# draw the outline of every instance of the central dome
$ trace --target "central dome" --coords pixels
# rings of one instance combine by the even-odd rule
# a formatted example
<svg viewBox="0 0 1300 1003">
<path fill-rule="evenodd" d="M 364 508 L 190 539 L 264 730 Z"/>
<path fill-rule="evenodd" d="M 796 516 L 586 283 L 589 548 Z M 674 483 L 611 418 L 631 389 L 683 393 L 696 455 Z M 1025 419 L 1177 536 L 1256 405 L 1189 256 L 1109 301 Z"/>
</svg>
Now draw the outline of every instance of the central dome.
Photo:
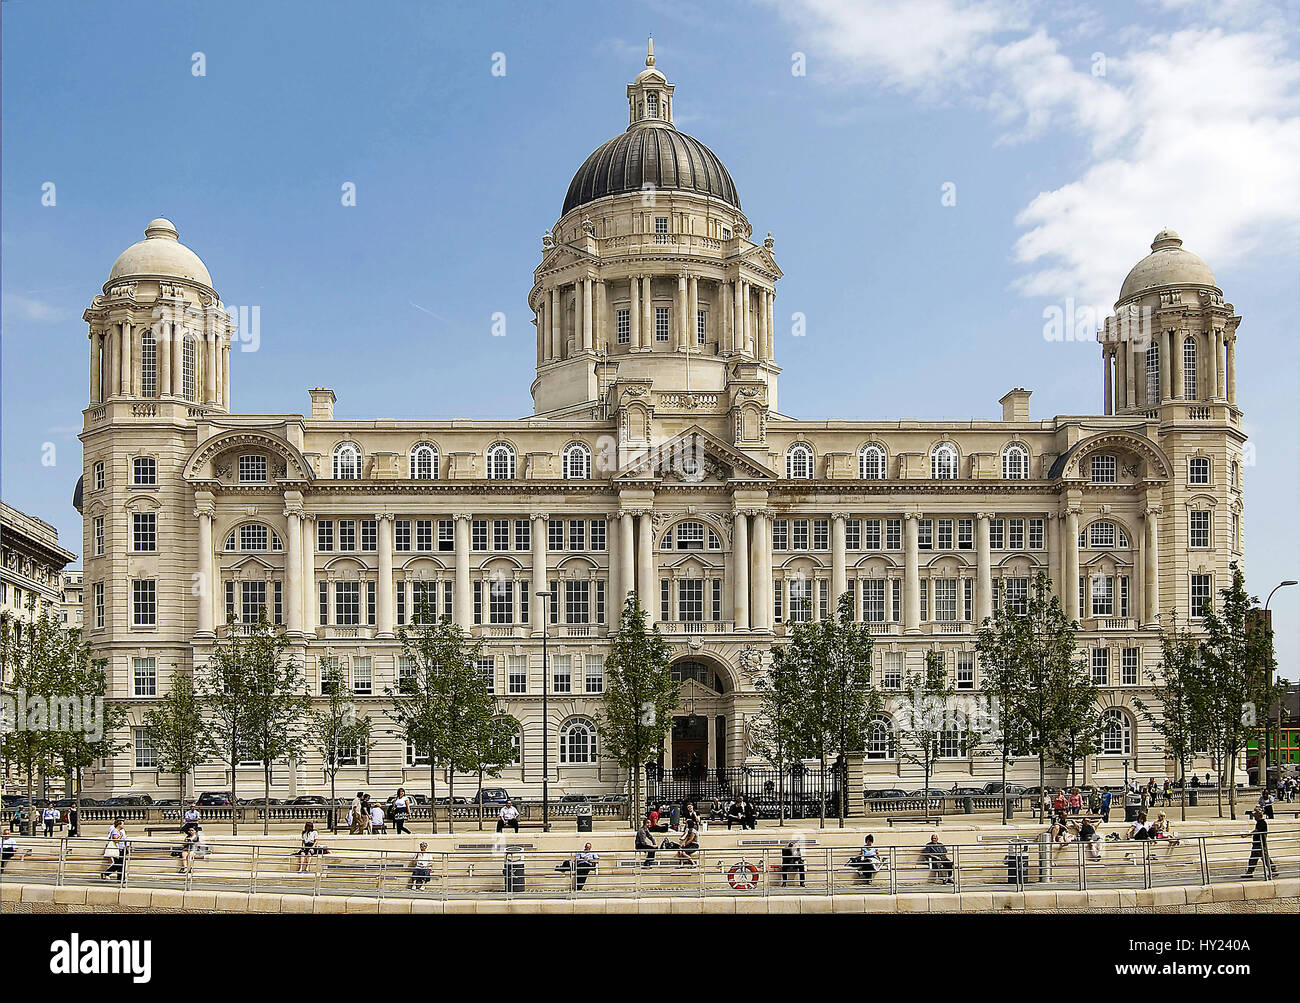
<svg viewBox="0 0 1300 1003">
<path fill-rule="evenodd" d="M 734 181 L 720 159 L 703 143 L 666 123 L 638 123 L 603 144 L 587 158 L 572 179 L 565 198 L 562 215 L 581 205 L 606 196 L 641 191 L 648 185 L 658 189 L 685 190 L 720 199 L 739 209 L 741 205 Z"/>
</svg>

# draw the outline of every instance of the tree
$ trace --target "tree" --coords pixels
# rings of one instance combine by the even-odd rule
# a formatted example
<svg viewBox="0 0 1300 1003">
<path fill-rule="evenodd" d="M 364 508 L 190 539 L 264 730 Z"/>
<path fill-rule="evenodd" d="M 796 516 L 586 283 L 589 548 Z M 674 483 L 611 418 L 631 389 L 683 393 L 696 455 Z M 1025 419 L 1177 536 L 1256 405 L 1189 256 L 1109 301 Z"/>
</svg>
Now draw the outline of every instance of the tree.
<svg viewBox="0 0 1300 1003">
<path fill-rule="evenodd" d="M 936 760 L 949 757 L 953 751 L 965 756 L 973 747 L 975 739 L 965 715 L 955 713 L 952 705 L 955 691 L 948 677 L 943 654 L 936 650 L 925 653 L 925 664 L 922 672 L 909 674 L 905 682 L 908 693 L 897 717 L 896 733 L 900 755 L 911 763 L 922 767 L 924 778 L 923 811 L 928 815 L 930 799 L 930 780 Z"/>
<path fill-rule="evenodd" d="M 84 770 L 97 760 L 108 758 L 127 748 L 128 743 L 120 738 L 127 725 L 127 712 L 122 704 L 107 700 L 107 659 L 93 659 L 90 645 L 82 641 L 79 630 L 64 630 L 59 662 L 62 666 L 57 683 L 59 694 L 69 701 L 80 702 L 82 710 L 80 725 L 60 730 L 54 734 L 54 750 L 64 769 L 64 773 L 73 783 L 74 804 L 79 812 Z"/>
<path fill-rule="evenodd" d="M 1001 823 L 1008 824 L 1006 807 L 1008 799 L 1007 778 L 1009 760 L 1023 752 L 1029 742 L 1024 720 L 1017 710 L 1021 700 L 1022 666 L 1025 659 L 1023 648 L 1032 631 L 1027 614 L 1005 603 L 994 608 L 992 618 L 987 618 L 977 632 L 976 648 L 981 670 L 981 694 L 993 707 L 986 723 L 984 739 L 992 743 L 1000 756 L 1003 807 Z"/>
<path fill-rule="evenodd" d="M 154 748 L 159 770 L 177 776 L 180 799 L 185 800 L 185 777 L 214 751 L 211 747 L 204 726 L 202 704 L 195 690 L 193 677 L 190 673 L 173 671 L 168 691 L 157 702 L 154 707 L 143 715 L 144 729 Z"/>
<path fill-rule="evenodd" d="M 48 710 L 53 706 L 60 666 L 61 629 L 48 609 L 38 612 L 35 594 L 30 592 L 26 607 L 29 618 L 25 621 L 9 613 L 0 614 L 0 652 L 9 686 L 14 690 L 16 707 L 30 708 L 38 713 L 25 712 L 20 720 L 4 723 L 0 740 L 5 760 L 18 764 L 25 776 L 28 811 L 32 803 L 34 780 L 38 772 L 44 778 L 55 747 L 55 735 L 49 727 Z"/>
<path fill-rule="evenodd" d="M 448 770 L 449 795 L 454 795 L 454 772 L 469 734 L 470 722 L 476 718 L 475 708 L 485 688 L 475 665 L 483 642 L 471 642 L 461 627 L 446 617 L 436 618 L 425 599 L 421 599 L 412 623 L 398 629 L 403 661 L 410 667 L 394 687 L 385 688 L 393 704 L 390 714 L 399 734 L 418 751 L 426 751 L 429 758 L 432 831 L 436 833 L 435 774 L 439 765 Z M 449 797 L 448 830 L 454 833 L 454 820 Z"/>
<path fill-rule="evenodd" d="M 873 640 L 868 625 L 854 622 L 854 602 L 852 592 L 839 596 L 831 615 L 819 620 L 805 619 L 794 623 L 787 651 L 800 672 L 803 694 L 801 701 L 804 742 L 809 753 L 818 758 L 824 779 L 829 754 L 836 753 L 838 763 L 846 763 L 848 752 L 863 748 L 869 716 L 880 710 L 880 699 L 871 682 Z M 837 806 L 838 823 L 843 827 L 845 812 L 844 798 L 842 790 Z M 819 818 L 821 827 L 825 822 L 825 796 L 821 791 Z"/>
<path fill-rule="evenodd" d="M 774 767 L 778 774 L 779 823 L 783 825 L 786 814 L 784 783 L 786 764 L 800 760 L 805 738 L 802 673 L 798 661 L 798 653 L 785 646 L 773 649 L 771 666 L 755 685 L 763 698 L 751 735 L 751 749 Z"/>
<path fill-rule="evenodd" d="M 1205 639 L 1202 646 L 1204 682 L 1200 692 L 1200 713 L 1220 755 L 1219 761 L 1224 773 L 1219 788 L 1229 787 L 1229 817 L 1236 816 L 1235 766 L 1237 757 L 1257 730 L 1258 715 L 1282 697 L 1285 685 L 1273 682 L 1273 672 L 1276 667 L 1271 631 L 1262 627 L 1258 598 L 1246 594 L 1242 570 L 1235 561 L 1230 564 L 1231 585 L 1219 590 L 1219 605 L 1207 604 L 1204 619 Z M 1222 811 L 1222 796 L 1220 792 L 1220 815 Z"/>
<path fill-rule="evenodd" d="M 1176 761 L 1181 793 L 1181 817 L 1185 821 L 1187 790 L 1186 764 L 1191 760 L 1197 740 L 1203 731 L 1199 718 L 1203 699 L 1201 695 L 1204 674 L 1198 642 L 1187 629 L 1178 629 L 1176 611 L 1170 611 L 1168 623 L 1161 625 L 1161 662 L 1157 668 L 1147 672 L 1155 704 L 1134 697 L 1134 704 L 1145 719 L 1164 740 L 1166 756 Z"/>
<path fill-rule="evenodd" d="M 472 723 L 465 746 L 464 770 L 477 772 L 478 786 L 476 797 L 478 828 L 483 828 L 483 808 L 482 795 L 484 776 L 499 777 L 504 768 L 514 762 L 517 753 L 514 741 L 519 729 L 519 723 L 510 716 L 493 713 Z"/>
<path fill-rule="evenodd" d="M 632 827 L 636 827 L 643 807 L 642 782 L 645 763 L 659 752 L 671 727 L 672 715 L 678 703 L 680 686 L 672 677 L 669 665 L 669 646 L 653 627 L 647 628 L 646 614 L 635 592 L 628 592 L 621 612 L 618 631 L 610 641 L 610 651 L 605 663 L 605 689 L 601 711 L 597 715 L 597 726 L 602 752 L 630 773 L 632 808 L 629 814 Z"/>
<path fill-rule="evenodd" d="M 1090 668 L 1082 657 L 1062 664 L 1060 673 L 1054 680 L 1053 698 L 1058 726 L 1052 735 L 1051 756 L 1058 765 L 1069 764 L 1072 787 L 1076 782 L 1076 767 L 1079 759 L 1096 750 L 1100 737 L 1102 725 L 1101 711 L 1098 703 L 1099 689 L 1092 677 Z"/>
<path fill-rule="evenodd" d="M 321 693 L 328 698 L 324 710 L 311 710 L 308 716 L 308 734 L 311 744 L 320 755 L 330 783 L 330 831 L 337 831 L 336 779 L 341 766 L 339 753 L 341 749 L 353 750 L 360 754 L 368 749 L 371 741 L 372 723 L 370 716 L 357 717 L 355 706 L 347 697 L 337 673 L 321 671 Z"/>
</svg>

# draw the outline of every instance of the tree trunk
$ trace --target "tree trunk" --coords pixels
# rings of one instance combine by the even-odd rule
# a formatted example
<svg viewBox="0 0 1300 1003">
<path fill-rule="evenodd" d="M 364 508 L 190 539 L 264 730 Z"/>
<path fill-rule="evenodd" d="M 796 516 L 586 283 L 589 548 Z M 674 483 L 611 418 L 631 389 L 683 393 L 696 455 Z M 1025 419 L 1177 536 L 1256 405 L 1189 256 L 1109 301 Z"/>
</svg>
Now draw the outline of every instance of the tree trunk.
<svg viewBox="0 0 1300 1003">
<path fill-rule="evenodd" d="M 825 829 L 825 806 L 824 797 L 819 797 L 819 828 Z M 824 786 L 826 763 L 825 752 L 823 750 L 820 757 L 820 765 L 821 779 Z"/>
<path fill-rule="evenodd" d="M 448 806 L 448 830 L 449 834 L 454 834 L 454 768 L 448 766 L 447 776 L 449 793 Z"/>
<path fill-rule="evenodd" d="M 1219 778 L 1220 782 L 1216 784 L 1216 795 L 1218 815 L 1219 819 L 1223 817 L 1223 786 L 1221 781 L 1223 773 L 1222 768 L 1223 758 L 1222 751 L 1222 747 L 1220 747 L 1216 765 L 1220 774 Z"/>
<path fill-rule="evenodd" d="M 478 772 L 478 790 L 476 798 L 478 826 L 478 830 L 482 832 L 483 826 L 483 806 L 482 799 L 483 779 L 484 771 L 480 768 Z"/>
<path fill-rule="evenodd" d="M 923 804 L 923 816 L 929 816 L 929 797 L 930 781 L 932 764 L 928 748 L 927 750 L 923 765 L 924 777 Z"/>
<path fill-rule="evenodd" d="M 434 835 L 438 833 L 436 814 L 435 792 L 436 788 L 434 763 L 430 757 L 430 807 L 431 831 Z"/>
<path fill-rule="evenodd" d="M 237 783 L 237 756 L 236 743 L 232 740 L 230 763 L 231 763 L 231 794 L 232 822 L 232 835 L 238 835 L 238 811 L 236 787 Z"/>
<path fill-rule="evenodd" d="M 1002 825 L 1008 824 L 1007 813 L 1007 808 L 1009 801 L 1007 786 L 1007 760 L 1006 749 L 1004 745 L 1002 752 L 1001 763 L 1002 791 Z"/>
<path fill-rule="evenodd" d="M 1237 815 L 1236 807 L 1237 803 L 1235 789 L 1235 778 L 1236 750 L 1231 750 L 1231 759 L 1228 759 L 1224 773 L 1225 779 L 1228 787 L 1229 807 L 1229 817 L 1235 819 Z"/>
<path fill-rule="evenodd" d="M 786 805 L 784 799 L 785 790 L 784 787 L 784 769 L 781 755 L 779 751 L 777 756 L 778 762 L 777 766 L 778 776 L 778 825 L 783 828 L 786 815 Z"/>
<path fill-rule="evenodd" d="M 270 776 L 270 770 L 269 761 L 264 761 L 264 795 L 263 818 L 263 835 L 269 835 L 269 814 L 270 800 L 269 796 Z"/>
<path fill-rule="evenodd" d="M 1045 801 L 1045 763 L 1044 754 L 1040 749 L 1039 758 L 1039 767 L 1040 765 L 1039 777 L 1040 781 L 1037 811 L 1037 818 L 1040 823 L 1043 819 L 1043 809 Z"/>
<path fill-rule="evenodd" d="M 1186 812 L 1187 806 L 1187 789 L 1186 764 L 1184 760 L 1180 758 L 1179 762 L 1180 784 L 1181 820 L 1186 821 L 1187 816 Z"/>
<path fill-rule="evenodd" d="M 330 773 L 330 807 L 329 805 L 330 816 L 331 834 L 337 834 L 337 815 L 336 792 L 336 771 Z"/>
</svg>

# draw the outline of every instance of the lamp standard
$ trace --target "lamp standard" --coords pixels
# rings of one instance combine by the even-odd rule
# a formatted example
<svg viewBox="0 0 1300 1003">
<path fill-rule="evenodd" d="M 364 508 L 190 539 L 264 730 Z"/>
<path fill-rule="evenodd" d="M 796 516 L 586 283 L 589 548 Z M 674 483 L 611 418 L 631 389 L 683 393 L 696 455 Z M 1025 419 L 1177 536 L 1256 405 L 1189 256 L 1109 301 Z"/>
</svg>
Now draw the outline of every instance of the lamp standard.
<svg viewBox="0 0 1300 1003">
<path fill-rule="evenodd" d="M 542 611 L 543 673 L 542 713 L 543 757 L 542 798 L 543 822 L 543 832 L 549 832 L 549 715 L 548 711 L 549 683 L 548 654 L 547 649 L 551 594 L 548 590 L 536 592 L 536 596 L 546 601 Z"/>
<path fill-rule="evenodd" d="M 1270 708 L 1265 707 L 1265 722 L 1261 760 L 1261 784 L 1266 791 L 1268 788 L 1268 776 L 1271 758 L 1269 745 L 1270 739 Z M 1266 628 L 1271 626 L 1268 613 L 1269 605 L 1274 594 L 1281 588 L 1298 585 L 1296 580 L 1284 580 L 1274 587 L 1265 600 L 1263 617 Z M 1279 746 L 1279 753 L 1278 766 L 1280 783 L 1281 775 L 1281 725 L 1282 701 L 1278 700 L 1278 706 L 1277 737 Z M 1270 675 L 1269 683 L 1273 682 Z"/>
</svg>

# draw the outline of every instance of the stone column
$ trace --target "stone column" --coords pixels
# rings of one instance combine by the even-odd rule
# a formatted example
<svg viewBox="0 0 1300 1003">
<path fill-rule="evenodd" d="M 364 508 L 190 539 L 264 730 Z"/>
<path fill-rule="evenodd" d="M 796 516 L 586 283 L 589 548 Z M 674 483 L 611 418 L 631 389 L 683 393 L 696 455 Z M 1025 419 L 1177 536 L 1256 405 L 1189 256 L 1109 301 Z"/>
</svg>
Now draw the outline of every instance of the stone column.
<svg viewBox="0 0 1300 1003">
<path fill-rule="evenodd" d="M 1225 347 L 1226 359 L 1226 396 L 1229 403 L 1236 404 L 1235 344 L 1235 333 L 1231 338 L 1227 338 Z"/>
<path fill-rule="evenodd" d="M 1216 375 L 1216 397 L 1221 399 L 1226 397 L 1226 388 L 1227 382 L 1226 377 L 1225 344 L 1224 332 L 1220 329 L 1216 329 L 1214 335 L 1214 367 Z"/>
<path fill-rule="evenodd" d="M 720 351 L 724 354 L 730 354 L 734 349 L 734 297 L 727 283 L 719 283 L 717 301 L 722 314 L 722 323 L 720 341 Z"/>
<path fill-rule="evenodd" d="M 222 363 L 221 367 L 222 379 L 222 404 L 228 411 L 230 408 L 230 397 L 229 390 L 230 386 L 229 365 L 231 350 L 231 346 L 228 343 L 221 348 L 222 356 Z"/>
<path fill-rule="evenodd" d="M 544 306 L 540 304 L 535 314 L 536 354 L 536 366 L 541 367 L 546 360 L 545 356 L 544 335 Z"/>
<path fill-rule="evenodd" d="M 595 343 L 599 351 L 608 353 L 609 349 L 607 288 L 604 279 L 597 279 L 594 283 L 594 313 L 593 324 Z"/>
<path fill-rule="evenodd" d="M 534 595 L 529 599 L 530 620 L 529 625 L 532 636 L 541 636 L 546 612 L 546 604 L 535 593 L 548 590 L 547 553 L 547 534 L 549 514 L 534 511 L 530 516 L 532 525 L 531 534 L 531 562 L 532 566 L 530 588 Z"/>
<path fill-rule="evenodd" d="M 733 617 L 736 630 L 748 630 L 750 625 L 749 607 L 750 595 L 750 583 L 748 523 L 748 513 L 741 509 L 736 509 L 733 513 L 734 524 L 732 550 L 733 562 Z"/>
<path fill-rule="evenodd" d="M 648 621 L 653 623 L 659 619 L 659 608 L 656 599 L 656 586 L 657 570 L 654 551 L 654 534 L 651 511 L 647 510 L 640 510 L 638 532 L 638 592 L 641 603 L 648 613 Z"/>
<path fill-rule="evenodd" d="M 686 273 L 682 273 L 677 276 L 677 291 L 674 304 L 677 315 L 676 331 L 673 340 L 673 349 L 679 351 L 685 351 L 689 349 L 690 340 L 687 314 L 688 306 L 688 281 Z"/>
<path fill-rule="evenodd" d="M 697 276 L 692 275 L 689 279 L 687 316 L 688 324 L 687 340 L 688 350 L 693 349 L 698 343 L 699 281 Z"/>
<path fill-rule="evenodd" d="M 198 551 L 200 580 L 202 587 L 198 605 L 197 630 L 199 635 L 210 636 L 214 635 L 214 606 L 217 594 L 220 590 L 214 574 L 213 524 L 215 510 L 211 501 L 200 501 L 194 513 L 199 522 Z"/>
<path fill-rule="evenodd" d="M 751 627 L 755 630 L 771 630 L 773 609 L 769 517 L 765 511 L 760 510 L 754 513 L 753 533 L 750 540 L 750 563 Z"/>
<path fill-rule="evenodd" d="M 173 323 L 171 348 L 172 358 L 172 391 L 174 395 L 180 397 L 184 397 L 184 340 L 186 332 L 183 326 L 179 328 Z"/>
<path fill-rule="evenodd" d="M 630 337 L 630 349 L 634 350 L 641 347 L 641 316 L 640 296 L 641 276 L 632 276 L 629 281 L 630 298 L 629 311 Z"/>
<path fill-rule="evenodd" d="M 620 510 L 618 514 L 619 534 L 620 593 L 616 597 L 619 618 L 628 593 L 636 591 L 636 566 L 634 544 L 635 530 L 632 513 L 626 510 Z"/>
<path fill-rule="evenodd" d="M 1130 399 L 1128 385 L 1128 357 L 1129 347 L 1126 342 L 1121 341 L 1116 344 L 1115 349 L 1116 375 L 1116 386 L 1115 390 L 1116 400 L 1116 412 L 1129 406 Z"/>
<path fill-rule="evenodd" d="M 775 290 L 769 290 L 766 295 L 766 308 L 767 352 L 767 359 L 774 360 L 775 354 L 774 337 L 774 308 Z"/>
<path fill-rule="evenodd" d="M 647 274 L 643 279 L 641 302 L 642 309 L 641 344 L 642 348 L 648 350 L 653 349 L 655 335 L 653 311 L 653 277 Z"/>
<path fill-rule="evenodd" d="M 593 297 L 594 293 L 593 280 L 588 277 L 581 280 L 582 310 L 582 326 L 581 343 L 584 351 L 591 351 L 594 346 L 594 310 Z"/>
<path fill-rule="evenodd" d="M 1218 331 L 1211 331 L 1206 333 L 1205 339 L 1207 348 L 1205 355 L 1206 363 L 1206 381 L 1207 391 L 1206 396 L 1207 400 L 1213 400 L 1219 398 L 1218 367 L 1217 363 L 1218 355 L 1218 341 L 1219 335 Z"/>
<path fill-rule="evenodd" d="M 120 326 L 119 385 L 121 395 L 128 396 L 133 393 L 132 354 L 132 343 L 133 333 L 132 326 L 129 322 L 124 322 Z"/>
<path fill-rule="evenodd" d="M 1169 341 L 1168 332 L 1162 332 L 1154 339 L 1159 347 L 1159 400 L 1150 403 L 1154 405 L 1161 404 L 1169 400 L 1171 395 L 1170 379 L 1171 369 L 1167 348 Z"/>
<path fill-rule="evenodd" d="M 563 358 L 560 301 L 560 290 L 556 287 L 551 289 L 548 313 L 551 343 L 550 350 L 550 357 L 552 361 L 557 361 Z"/>
<path fill-rule="evenodd" d="M 757 356 L 762 359 L 770 359 L 770 330 L 768 316 L 769 295 L 767 290 L 760 288 L 758 292 L 758 316 L 757 320 L 758 336 L 758 347 Z"/>
<path fill-rule="evenodd" d="M 832 616 L 840 597 L 847 591 L 846 548 L 846 515 L 837 513 L 832 516 L 831 528 L 832 532 L 832 566 L 830 603 L 832 608 Z"/>
<path fill-rule="evenodd" d="M 455 591 L 453 603 L 455 622 L 467 630 L 472 627 L 473 609 L 470 579 L 470 525 L 471 515 L 467 513 L 455 513 L 454 518 L 455 575 Z"/>
<path fill-rule="evenodd" d="M 216 399 L 216 377 L 217 373 L 216 354 L 216 333 L 209 332 L 205 337 L 204 382 L 204 403 L 213 403 Z"/>
<path fill-rule="evenodd" d="M 159 322 L 156 334 L 157 388 L 157 395 L 161 397 L 173 393 L 171 382 L 171 341 L 174 325 L 170 322 Z"/>
<path fill-rule="evenodd" d="M 101 390 L 101 354 L 102 337 L 99 332 L 92 332 L 90 339 L 90 392 L 89 399 L 91 403 L 102 403 L 104 395 Z"/>
<path fill-rule="evenodd" d="M 744 291 L 745 285 L 743 280 L 737 279 L 733 283 L 734 294 L 733 323 L 734 350 L 743 355 L 746 351 L 745 315 L 744 304 Z"/>
<path fill-rule="evenodd" d="M 1159 506 L 1149 505 L 1144 509 L 1145 527 L 1143 545 L 1144 553 L 1145 623 L 1151 627 L 1157 624 L 1160 614 L 1159 578 L 1159 561 L 1158 516 L 1161 510 Z"/>
<path fill-rule="evenodd" d="M 1103 404 L 1104 414 L 1108 415 L 1113 414 L 1112 347 L 1108 344 L 1103 344 L 1102 348 L 1103 370 L 1104 387 L 1103 394 Z"/>
<path fill-rule="evenodd" d="M 904 554 L 905 558 L 903 607 L 904 605 L 904 633 L 914 634 L 920 632 L 919 518 L 918 513 L 904 513 Z"/>
<path fill-rule="evenodd" d="M 318 599 L 315 570 L 315 516 L 304 513 L 302 518 L 303 548 L 302 560 L 303 564 L 303 631 L 308 634 L 314 633 L 318 625 Z"/>
<path fill-rule="evenodd" d="M 1071 506 L 1066 513 L 1064 531 L 1065 538 L 1062 542 L 1063 550 L 1063 576 L 1061 599 L 1064 614 L 1067 620 L 1078 620 L 1082 614 L 1079 608 L 1079 565 L 1078 542 L 1080 509 Z"/>
<path fill-rule="evenodd" d="M 388 637 L 394 635 L 395 623 L 393 548 L 394 522 L 396 517 L 391 513 L 377 513 L 376 516 L 377 526 L 378 566 L 377 603 L 377 624 L 379 637 Z"/>
<path fill-rule="evenodd" d="M 977 575 L 975 601 L 975 621 L 977 627 L 993 615 L 993 597 L 990 538 L 990 513 L 978 512 L 976 516 Z"/>
<path fill-rule="evenodd" d="M 1184 397 L 1183 388 L 1183 360 L 1182 347 L 1183 333 L 1179 331 L 1170 331 L 1169 343 L 1170 393 L 1171 399 L 1179 399 Z"/>
<path fill-rule="evenodd" d="M 285 575 L 286 629 L 289 634 L 301 634 L 303 629 L 303 555 L 302 512 L 301 508 L 286 501 L 284 512 L 287 521 L 286 533 L 287 539 L 287 549 Z"/>
<path fill-rule="evenodd" d="M 1057 512 L 1047 513 L 1046 518 L 1049 534 L 1049 571 L 1052 581 L 1052 591 L 1058 599 L 1063 600 L 1061 585 L 1063 574 L 1063 556 L 1061 548 L 1061 519 Z"/>
</svg>

